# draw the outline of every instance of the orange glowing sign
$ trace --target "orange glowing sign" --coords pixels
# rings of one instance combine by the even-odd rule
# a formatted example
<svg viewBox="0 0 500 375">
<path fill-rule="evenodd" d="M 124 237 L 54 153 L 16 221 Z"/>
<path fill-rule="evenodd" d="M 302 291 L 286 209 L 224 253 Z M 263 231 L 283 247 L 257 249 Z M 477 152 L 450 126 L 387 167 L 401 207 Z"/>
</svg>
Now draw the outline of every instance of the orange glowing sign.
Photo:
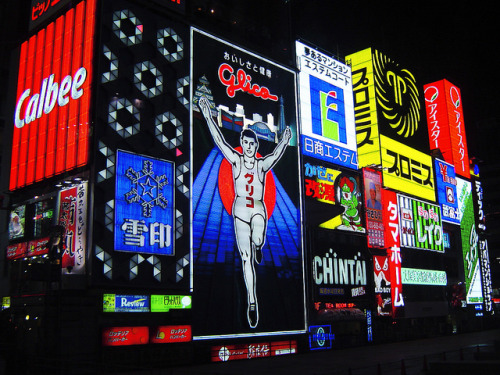
<svg viewBox="0 0 500 375">
<path fill-rule="evenodd" d="M 445 161 L 455 166 L 455 172 L 463 177 L 470 178 L 470 170 L 462 106 L 460 89 L 446 80 L 441 80 L 424 86 L 424 90 L 428 128 L 429 140 L 431 149 L 440 149 Z"/>
<path fill-rule="evenodd" d="M 95 17 L 95 0 L 87 0 L 81 2 L 21 45 L 15 112 L 13 122 L 13 140 L 9 189 L 13 190 L 84 165 L 88 162 L 90 107 Z"/>
</svg>

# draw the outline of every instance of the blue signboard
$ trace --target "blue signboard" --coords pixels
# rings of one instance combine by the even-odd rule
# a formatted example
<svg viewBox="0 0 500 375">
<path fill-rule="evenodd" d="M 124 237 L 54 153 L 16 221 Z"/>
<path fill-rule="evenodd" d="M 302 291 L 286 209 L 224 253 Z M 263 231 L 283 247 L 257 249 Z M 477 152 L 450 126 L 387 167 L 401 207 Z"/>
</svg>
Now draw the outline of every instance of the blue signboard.
<svg viewBox="0 0 500 375">
<path fill-rule="evenodd" d="M 116 251 L 124 251 L 140 253 L 168 255 L 174 255 L 174 166 L 172 162 L 117 150 L 116 166 L 115 209 L 114 246 Z"/>
<path fill-rule="evenodd" d="M 107 294 L 103 294 L 103 312 L 150 312 L 150 303 L 149 296 L 143 295 L 127 295 Z"/>
<path fill-rule="evenodd" d="M 438 202 L 441 207 L 443 221 L 455 224 L 460 224 L 460 218 L 457 195 L 457 181 L 454 166 L 443 161 L 435 159 L 436 187 Z"/>
<path fill-rule="evenodd" d="M 332 347 L 332 342 L 335 338 L 335 335 L 331 333 L 331 325 L 320 325 L 316 326 L 309 326 L 309 338 L 310 350 L 331 349 Z"/>
</svg>

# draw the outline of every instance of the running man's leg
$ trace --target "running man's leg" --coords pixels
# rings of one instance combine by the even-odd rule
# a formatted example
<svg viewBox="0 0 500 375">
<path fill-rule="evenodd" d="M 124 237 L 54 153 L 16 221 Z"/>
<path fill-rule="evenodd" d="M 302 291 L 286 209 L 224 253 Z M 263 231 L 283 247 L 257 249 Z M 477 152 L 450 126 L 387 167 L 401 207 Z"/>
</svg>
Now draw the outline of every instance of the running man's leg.
<svg viewBox="0 0 500 375">
<path fill-rule="evenodd" d="M 247 291 L 248 305 L 247 316 L 250 327 L 255 328 L 258 322 L 258 310 L 256 290 L 256 278 L 254 264 L 254 255 L 252 251 L 251 228 L 249 224 L 235 217 L 234 219 L 235 231 L 235 235 L 242 262 L 243 275 Z"/>
<path fill-rule="evenodd" d="M 255 261 L 259 264 L 261 263 L 263 256 L 262 251 L 262 247 L 264 244 L 266 232 L 267 222 L 266 218 L 259 214 L 257 214 L 252 217 L 251 222 L 251 239 L 253 246 L 255 254 Z"/>
</svg>

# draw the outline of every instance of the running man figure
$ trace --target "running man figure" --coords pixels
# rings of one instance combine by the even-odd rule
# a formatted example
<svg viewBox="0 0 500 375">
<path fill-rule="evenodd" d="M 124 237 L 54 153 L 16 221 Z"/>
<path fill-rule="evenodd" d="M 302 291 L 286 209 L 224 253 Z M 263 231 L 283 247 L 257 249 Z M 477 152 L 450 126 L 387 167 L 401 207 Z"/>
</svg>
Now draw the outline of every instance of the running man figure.
<svg viewBox="0 0 500 375">
<path fill-rule="evenodd" d="M 262 246 L 264 245 L 268 220 L 267 213 L 264 203 L 265 176 L 282 157 L 291 138 L 291 131 L 288 126 L 283 134 L 282 138 L 272 153 L 262 158 L 257 158 L 256 154 L 259 146 L 258 140 L 254 131 L 250 129 L 244 129 L 240 135 L 240 142 L 243 152 L 238 152 L 228 144 L 212 117 L 208 100 L 201 96 L 198 105 L 207 122 L 211 134 L 216 145 L 230 164 L 232 169 L 235 196 L 232 208 L 232 214 L 234 221 L 236 243 L 242 260 L 243 275 L 247 291 L 248 306 L 247 311 L 247 318 L 251 328 L 255 328 L 259 320 L 258 305 L 256 291 L 256 275 L 254 262 L 260 264 L 262 260 Z"/>
</svg>

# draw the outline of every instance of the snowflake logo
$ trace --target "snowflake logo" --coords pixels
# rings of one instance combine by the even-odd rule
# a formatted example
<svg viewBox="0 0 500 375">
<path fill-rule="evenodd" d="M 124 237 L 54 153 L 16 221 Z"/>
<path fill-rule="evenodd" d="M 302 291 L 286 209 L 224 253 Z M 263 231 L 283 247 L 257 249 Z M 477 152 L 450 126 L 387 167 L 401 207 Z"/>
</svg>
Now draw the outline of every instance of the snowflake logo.
<svg viewBox="0 0 500 375">
<path fill-rule="evenodd" d="M 131 190 L 124 195 L 128 203 L 139 203 L 142 207 L 142 214 L 146 217 L 151 217 L 152 210 L 156 205 L 164 209 L 168 206 L 168 201 L 163 195 L 162 188 L 170 183 L 164 174 L 160 176 L 155 176 L 153 169 L 153 163 L 147 159 L 143 163 L 143 167 L 141 171 L 136 171 L 131 167 L 127 168 L 126 175 L 132 183 Z"/>
</svg>

